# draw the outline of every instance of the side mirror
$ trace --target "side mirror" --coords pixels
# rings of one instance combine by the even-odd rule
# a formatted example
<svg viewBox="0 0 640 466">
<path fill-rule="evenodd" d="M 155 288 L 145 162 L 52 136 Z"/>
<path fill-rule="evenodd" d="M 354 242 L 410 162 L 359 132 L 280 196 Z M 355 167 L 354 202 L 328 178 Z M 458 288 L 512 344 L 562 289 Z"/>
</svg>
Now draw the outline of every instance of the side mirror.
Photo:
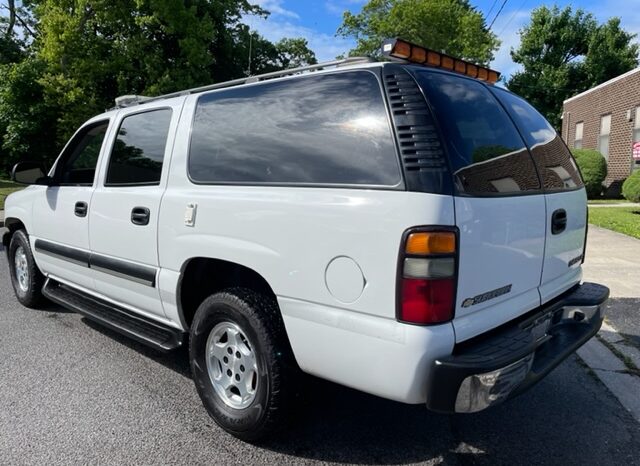
<svg viewBox="0 0 640 466">
<path fill-rule="evenodd" d="M 46 175 L 44 165 L 39 162 L 18 162 L 13 168 L 11 175 L 11 179 L 17 183 L 25 184 L 29 185 L 34 184 L 50 186 L 52 179 Z"/>
</svg>

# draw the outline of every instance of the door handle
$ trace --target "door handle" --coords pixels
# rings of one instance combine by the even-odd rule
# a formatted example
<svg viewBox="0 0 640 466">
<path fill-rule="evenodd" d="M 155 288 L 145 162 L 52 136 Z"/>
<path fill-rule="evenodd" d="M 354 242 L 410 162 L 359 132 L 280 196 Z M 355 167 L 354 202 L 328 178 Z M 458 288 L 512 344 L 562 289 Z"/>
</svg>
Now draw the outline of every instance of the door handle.
<svg viewBox="0 0 640 466">
<path fill-rule="evenodd" d="M 88 210 L 88 205 L 86 202 L 81 201 L 77 202 L 76 202 L 74 210 L 76 216 L 81 217 L 86 217 Z"/>
<path fill-rule="evenodd" d="M 567 212 L 563 209 L 559 209 L 554 211 L 552 215 L 551 224 L 551 231 L 553 235 L 559 234 L 565 230 L 567 225 Z"/>
<path fill-rule="evenodd" d="M 150 216 L 150 210 L 145 207 L 134 207 L 131 212 L 131 222 L 136 225 L 144 226 L 149 224 Z"/>
</svg>

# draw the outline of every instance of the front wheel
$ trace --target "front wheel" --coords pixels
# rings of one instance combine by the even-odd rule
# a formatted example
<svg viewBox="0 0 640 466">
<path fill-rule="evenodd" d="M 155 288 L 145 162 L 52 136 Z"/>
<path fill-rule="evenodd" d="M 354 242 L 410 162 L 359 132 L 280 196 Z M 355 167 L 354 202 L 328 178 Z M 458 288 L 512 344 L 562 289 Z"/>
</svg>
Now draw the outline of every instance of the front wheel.
<svg viewBox="0 0 640 466">
<path fill-rule="evenodd" d="M 190 361 L 194 382 L 205 407 L 215 422 L 228 432 L 241 439 L 251 441 L 260 439 L 281 427 L 294 401 L 297 370 L 284 327 L 275 299 L 248 289 L 234 288 L 212 295 L 201 304 L 196 313 L 191 327 L 190 350 Z"/>
<path fill-rule="evenodd" d="M 45 299 L 42 293 L 42 288 L 44 284 L 45 278 L 36 265 L 26 232 L 23 230 L 18 230 L 12 236 L 8 253 L 9 265 L 12 285 L 16 296 L 19 302 L 25 306 L 31 308 L 35 308 L 39 307 L 44 303 Z"/>
</svg>

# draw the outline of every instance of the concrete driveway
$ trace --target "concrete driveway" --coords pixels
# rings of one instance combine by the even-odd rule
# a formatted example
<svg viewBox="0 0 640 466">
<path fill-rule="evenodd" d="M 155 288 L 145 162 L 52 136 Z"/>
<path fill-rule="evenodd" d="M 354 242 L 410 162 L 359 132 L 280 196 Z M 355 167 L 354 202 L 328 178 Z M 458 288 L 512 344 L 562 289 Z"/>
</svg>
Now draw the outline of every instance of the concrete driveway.
<svg viewBox="0 0 640 466">
<path fill-rule="evenodd" d="M 202 407 L 191 380 L 185 352 L 161 355 L 56 306 L 38 311 L 26 309 L 17 303 L 11 290 L 4 251 L 0 250 L 0 464 L 244 464 L 296 464 L 321 463 L 386 464 L 575 465 L 640 465 L 640 425 L 578 357 L 571 357 L 531 391 L 493 410 L 474 415 L 445 416 L 429 413 L 422 407 L 394 403 L 314 379 L 290 429 L 274 439 L 256 446 L 237 441 L 215 426 Z"/>
</svg>

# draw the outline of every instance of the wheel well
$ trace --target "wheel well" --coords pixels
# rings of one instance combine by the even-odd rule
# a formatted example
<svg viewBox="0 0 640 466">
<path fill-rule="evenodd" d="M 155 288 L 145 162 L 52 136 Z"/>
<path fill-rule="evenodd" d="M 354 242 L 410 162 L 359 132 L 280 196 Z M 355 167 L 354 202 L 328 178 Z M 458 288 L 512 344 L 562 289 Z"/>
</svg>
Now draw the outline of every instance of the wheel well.
<svg viewBox="0 0 640 466">
<path fill-rule="evenodd" d="M 2 236 L 2 243 L 5 248 L 9 248 L 10 241 L 12 236 L 15 231 L 22 229 L 26 229 L 23 223 L 19 220 L 15 218 L 7 218 L 4 225 L 9 231 L 9 233 Z"/>
<path fill-rule="evenodd" d="M 207 297 L 219 291 L 232 287 L 241 287 L 251 289 L 255 291 L 275 298 L 275 294 L 265 279 L 255 271 L 239 264 L 218 259 L 206 258 L 192 258 L 183 268 L 178 286 L 177 295 L 178 308 L 185 328 L 189 328 L 198 307 Z"/>
</svg>

